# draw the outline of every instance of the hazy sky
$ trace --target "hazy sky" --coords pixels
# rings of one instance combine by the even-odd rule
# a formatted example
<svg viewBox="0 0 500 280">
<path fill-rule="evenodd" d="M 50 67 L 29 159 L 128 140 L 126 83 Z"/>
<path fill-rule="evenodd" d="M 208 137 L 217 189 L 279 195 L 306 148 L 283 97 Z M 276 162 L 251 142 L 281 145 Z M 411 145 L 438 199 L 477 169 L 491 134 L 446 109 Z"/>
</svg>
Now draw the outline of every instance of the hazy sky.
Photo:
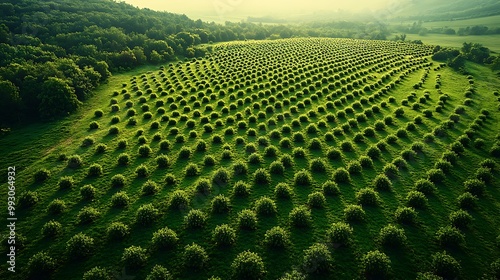
<svg viewBox="0 0 500 280">
<path fill-rule="evenodd" d="M 193 19 L 200 18 L 204 20 L 208 20 L 218 18 L 224 19 L 239 18 L 250 16 L 261 16 L 272 15 L 284 17 L 311 13 L 321 11 L 335 11 L 339 9 L 355 11 L 380 9 L 390 2 L 389 0 L 311 0 L 304 1 L 282 0 L 124 0 L 130 4 L 142 8 L 146 7 L 154 10 L 167 11 L 176 13 L 185 14 Z"/>
</svg>

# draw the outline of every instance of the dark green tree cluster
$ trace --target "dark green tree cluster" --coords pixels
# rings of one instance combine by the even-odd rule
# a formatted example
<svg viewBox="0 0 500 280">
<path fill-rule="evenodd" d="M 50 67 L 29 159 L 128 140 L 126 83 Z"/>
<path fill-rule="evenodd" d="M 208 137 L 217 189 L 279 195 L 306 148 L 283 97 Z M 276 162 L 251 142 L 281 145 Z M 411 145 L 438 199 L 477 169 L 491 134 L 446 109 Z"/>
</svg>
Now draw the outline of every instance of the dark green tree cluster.
<svg viewBox="0 0 500 280">
<path fill-rule="evenodd" d="M 476 63 L 490 65 L 494 71 L 500 69 L 498 65 L 498 56 L 494 56 L 490 55 L 490 50 L 482 45 L 478 43 L 470 43 L 464 42 L 461 50 L 449 48 L 441 48 L 440 46 L 436 46 L 434 50 L 433 59 L 439 61 L 446 61 L 450 67 L 461 72 L 465 73 L 465 62 L 468 60 Z"/>
</svg>

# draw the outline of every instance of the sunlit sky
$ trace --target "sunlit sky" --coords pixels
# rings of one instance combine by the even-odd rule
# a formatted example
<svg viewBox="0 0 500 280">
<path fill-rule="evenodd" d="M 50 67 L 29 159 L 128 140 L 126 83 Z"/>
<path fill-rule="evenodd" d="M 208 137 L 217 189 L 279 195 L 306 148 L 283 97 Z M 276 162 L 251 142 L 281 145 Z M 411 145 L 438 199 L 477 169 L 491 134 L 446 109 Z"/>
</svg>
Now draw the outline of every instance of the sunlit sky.
<svg viewBox="0 0 500 280">
<path fill-rule="evenodd" d="M 383 9 L 391 0 L 309 0 L 305 1 L 277 0 L 124 0 L 129 4 L 143 8 L 149 8 L 155 10 L 184 14 L 193 19 L 211 20 L 217 18 L 227 20 L 234 18 L 244 18 L 248 16 L 277 16 L 282 17 L 313 13 L 315 12 L 344 10 L 357 11 Z"/>
</svg>

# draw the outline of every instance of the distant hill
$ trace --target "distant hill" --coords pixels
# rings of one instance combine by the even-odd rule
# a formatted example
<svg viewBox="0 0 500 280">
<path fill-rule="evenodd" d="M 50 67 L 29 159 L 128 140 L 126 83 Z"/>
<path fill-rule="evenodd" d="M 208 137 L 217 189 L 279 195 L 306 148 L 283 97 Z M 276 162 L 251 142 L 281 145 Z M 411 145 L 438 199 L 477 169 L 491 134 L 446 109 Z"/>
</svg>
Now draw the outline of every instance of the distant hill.
<svg viewBox="0 0 500 280">
<path fill-rule="evenodd" d="M 377 14 L 385 16 L 389 20 L 415 20 L 430 21 L 455 20 L 488 16 L 500 14 L 500 2 L 495 0 L 479 0 L 475 1 L 463 0 L 402 0 L 376 12 Z"/>
</svg>

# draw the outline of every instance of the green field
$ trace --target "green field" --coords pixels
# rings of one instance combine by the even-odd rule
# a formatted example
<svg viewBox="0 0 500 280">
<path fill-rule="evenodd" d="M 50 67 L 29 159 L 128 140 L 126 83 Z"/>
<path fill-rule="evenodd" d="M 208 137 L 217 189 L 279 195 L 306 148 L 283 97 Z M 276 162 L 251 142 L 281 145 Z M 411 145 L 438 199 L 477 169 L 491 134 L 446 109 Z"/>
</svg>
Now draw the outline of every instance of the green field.
<svg viewBox="0 0 500 280">
<path fill-rule="evenodd" d="M 473 26 L 477 25 L 486 26 L 489 28 L 497 28 L 500 23 L 500 15 L 495 15 L 497 16 L 492 16 L 476 18 L 459 20 L 437 21 L 427 21 L 422 23 L 422 27 L 430 29 L 435 28 L 452 28 L 454 29 L 465 28 L 469 26 Z M 406 22 L 402 22 L 402 24 L 411 24 L 415 21 L 408 21 Z"/>
<path fill-rule="evenodd" d="M 500 35 L 492 35 L 470 36 L 444 35 L 445 34 L 428 34 L 423 36 L 416 34 L 407 34 L 407 40 L 420 40 L 426 44 L 437 45 L 449 47 L 461 48 L 464 42 L 469 42 L 478 43 L 488 48 L 492 51 L 496 53 L 500 53 Z"/>
<path fill-rule="evenodd" d="M 1 167 L 16 166 L 15 182 L 20 203 L 17 213 L 17 233 L 23 246 L 16 256 L 16 278 L 2 268 L 1 279 L 55 279 L 80 279 L 89 270 L 99 266 L 106 276 L 92 279 L 106 279 L 123 273 L 145 280 L 155 265 L 161 265 L 176 279 L 276 279 L 294 270 L 310 279 L 369 279 L 370 269 L 363 275 L 363 259 L 379 251 L 388 273 L 382 279 L 415 279 L 419 273 L 432 272 L 446 276 L 460 275 L 460 279 L 494 279 L 490 265 L 499 258 L 500 161 L 488 152 L 499 142 L 500 114 L 494 92 L 499 90 L 500 81 L 487 67 L 467 64 L 471 77 L 461 75 L 431 59 L 433 47 L 401 42 L 310 38 L 267 41 L 230 42 L 214 45 L 214 51 L 204 57 L 112 76 L 78 112 L 62 121 L 39 124 L 17 129 L 0 139 Z M 249 250 L 256 261 L 251 274 L 237 274 L 236 260 L 239 255 L 245 263 L 251 259 L 240 254 Z M 460 263 L 457 273 L 440 269 L 435 259 L 445 250 L 447 258 Z M 34 263 L 34 256 L 43 251 L 53 259 L 45 260 L 47 275 Z M 6 198 L 7 188 L 2 188 L 0 192 Z M 447 230 L 442 240 L 436 236 Z"/>
</svg>

